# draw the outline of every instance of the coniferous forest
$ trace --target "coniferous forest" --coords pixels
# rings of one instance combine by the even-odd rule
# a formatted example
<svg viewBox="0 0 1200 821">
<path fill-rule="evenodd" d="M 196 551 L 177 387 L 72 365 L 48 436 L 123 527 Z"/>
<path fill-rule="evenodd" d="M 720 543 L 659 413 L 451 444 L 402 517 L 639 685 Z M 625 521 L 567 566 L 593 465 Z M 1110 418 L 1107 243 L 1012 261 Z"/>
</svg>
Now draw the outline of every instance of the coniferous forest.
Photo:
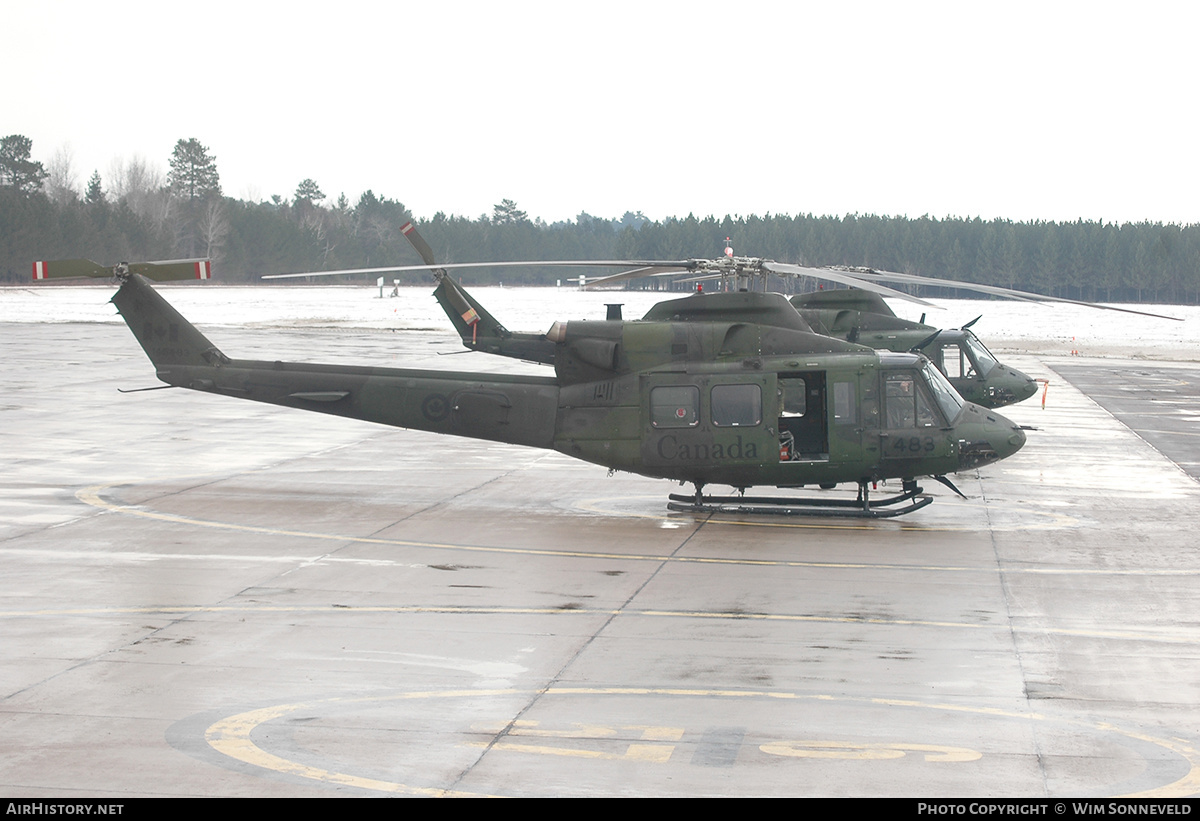
<svg viewBox="0 0 1200 821">
<path fill-rule="evenodd" d="M 586 259 L 673 259 L 720 256 L 728 236 L 738 254 L 806 265 L 854 265 L 1019 289 L 1066 298 L 1111 302 L 1200 303 L 1200 226 L 1156 223 L 1022 222 L 959 217 L 847 215 L 682 216 L 653 221 L 634 211 L 615 219 L 581 213 L 572 221 L 549 223 L 529 216 L 507 198 L 476 218 L 441 214 L 416 220 L 403 202 L 367 191 L 351 203 L 344 195 L 329 198 L 312 179 L 301 180 L 292 194 L 254 203 L 223 196 L 216 160 L 196 138 L 177 142 L 166 177 L 143 160 L 116 165 L 106 181 L 98 172 L 77 186 L 69 170 L 32 161 L 29 138 L 13 135 L 0 139 L 0 283 L 28 283 L 32 261 L 84 257 L 103 263 L 196 257 L 211 257 L 215 277 L 225 283 L 259 282 L 260 275 L 421 263 L 399 229 L 412 219 L 442 262 Z M 581 271 L 536 267 L 473 270 L 463 278 L 472 283 L 551 284 Z M 771 286 L 783 291 L 808 285 L 782 281 Z"/>
</svg>

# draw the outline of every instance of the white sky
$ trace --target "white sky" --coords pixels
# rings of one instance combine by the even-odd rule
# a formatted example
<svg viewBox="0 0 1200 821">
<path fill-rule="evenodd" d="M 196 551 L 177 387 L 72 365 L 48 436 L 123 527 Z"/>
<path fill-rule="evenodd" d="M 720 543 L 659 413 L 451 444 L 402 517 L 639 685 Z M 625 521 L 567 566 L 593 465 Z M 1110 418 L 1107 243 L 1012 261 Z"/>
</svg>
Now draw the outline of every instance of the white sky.
<svg viewBox="0 0 1200 821">
<path fill-rule="evenodd" d="M 352 203 L 365 188 L 403 202 L 421 217 L 443 212 L 476 217 L 506 197 L 549 222 L 586 212 L 611 218 L 640 208 L 648 217 L 786 213 L 962 216 L 1200 223 L 1200 154 L 1197 150 L 1200 2 L 752 2 L 524 2 L 338 2 L 323 6 L 245 1 L 182 4 L 48 1 L 9 3 L 4 13 L 6 81 L 0 109 L 0 133 L 32 137 L 34 158 L 48 165 L 58 149 L 70 148 L 81 187 L 95 168 L 106 178 L 114 160 L 140 156 L 165 169 L 176 140 L 195 136 L 215 155 L 225 194 L 245 199 L 291 196 L 301 179 L 313 177 L 331 199 L 344 192 Z"/>
</svg>

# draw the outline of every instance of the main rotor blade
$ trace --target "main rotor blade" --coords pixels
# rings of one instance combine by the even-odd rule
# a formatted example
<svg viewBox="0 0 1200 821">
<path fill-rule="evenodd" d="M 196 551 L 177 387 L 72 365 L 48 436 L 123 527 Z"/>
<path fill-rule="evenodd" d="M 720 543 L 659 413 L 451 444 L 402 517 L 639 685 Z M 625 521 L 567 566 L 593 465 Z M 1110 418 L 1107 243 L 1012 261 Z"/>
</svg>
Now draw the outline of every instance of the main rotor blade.
<svg viewBox="0 0 1200 821">
<path fill-rule="evenodd" d="M 882 295 L 905 300 L 928 307 L 941 307 L 921 299 L 891 288 L 879 285 L 853 274 L 845 272 L 841 269 L 807 267 L 764 260 L 763 268 L 779 275 L 804 276 L 823 279 L 874 292 Z"/>
<path fill-rule="evenodd" d="M 1031 302 L 1054 302 L 1122 312 L 1155 318 L 1183 321 L 1181 317 L 1177 317 L 1077 300 L 1048 296 L 1012 289 L 915 275 L 881 271 L 872 269 L 844 268 L 847 272 L 854 276 L 875 281 L 886 281 L 920 285 L 934 285 L 973 291 L 986 294 Z"/>
<path fill-rule="evenodd" d="M 665 276 L 688 272 L 689 268 L 676 265 L 667 265 L 659 264 L 631 269 L 620 273 L 599 278 L 585 283 L 585 289 L 590 289 L 630 279 L 654 276 Z"/>
<path fill-rule="evenodd" d="M 523 267 L 622 267 L 633 265 L 652 267 L 660 267 L 665 264 L 660 261 L 626 260 L 557 260 L 543 261 L 520 261 L 452 263 L 440 263 L 326 271 L 263 275 L 261 279 L 275 279 L 362 274 L 374 274 L 395 272 L 426 271 L 438 269 Z M 675 264 L 669 262 L 665 265 Z"/>
<path fill-rule="evenodd" d="M 926 347 L 936 340 L 938 336 L 942 333 L 942 329 L 938 329 L 931 335 L 920 341 L 911 348 L 909 352 L 921 352 Z"/>
</svg>

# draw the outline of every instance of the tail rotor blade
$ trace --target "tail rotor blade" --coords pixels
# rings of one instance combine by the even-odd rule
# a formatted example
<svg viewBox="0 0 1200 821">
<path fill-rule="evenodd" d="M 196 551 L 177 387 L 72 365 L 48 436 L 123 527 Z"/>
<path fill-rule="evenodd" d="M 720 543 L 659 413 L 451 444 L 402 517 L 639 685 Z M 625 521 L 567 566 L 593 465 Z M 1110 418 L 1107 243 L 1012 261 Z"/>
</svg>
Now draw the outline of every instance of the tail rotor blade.
<svg viewBox="0 0 1200 821">
<path fill-rule="evenodd" d="M 112 266 L 104 266 L 91 260 L 77 259 L 33 262 L 32 272 L 34 280 L 78 278 L 110 278 L 127 279 L 130 274 L 138 274 L 155 281 L 168 281 L 211 278 L 211 260 L 206 258 L 123 263 Z"/>
<path fill-rule="evenodd" d="M 430 246 L 419 233 L 411 222 L 407 222 L 400 230 L 405 236 L 419 254 L 426 265 L 432 266 L 437 265 L 436 259 Z"/>
</svg>

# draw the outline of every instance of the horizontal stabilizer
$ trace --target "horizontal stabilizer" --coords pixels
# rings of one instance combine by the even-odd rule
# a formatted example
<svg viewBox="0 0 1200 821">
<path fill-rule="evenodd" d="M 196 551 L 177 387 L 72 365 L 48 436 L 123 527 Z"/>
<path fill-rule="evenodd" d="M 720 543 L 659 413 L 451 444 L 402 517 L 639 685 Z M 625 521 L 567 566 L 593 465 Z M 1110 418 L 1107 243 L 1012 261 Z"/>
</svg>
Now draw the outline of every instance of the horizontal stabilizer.
<svg viewBox="0 0 1200 821">
<path fill-rule="evenodd" d="M 33 263 L 33 280 L 76 278 L 126 278 L 133 272 L 155 281 L 166 281 L 211 278 L 211 259 L 194 259 L 125 263 L 119 263 L 114 266 L 104 266 L 88 259 L 73 259 L 71 260 L 39 261 Z"/>
</svg>

